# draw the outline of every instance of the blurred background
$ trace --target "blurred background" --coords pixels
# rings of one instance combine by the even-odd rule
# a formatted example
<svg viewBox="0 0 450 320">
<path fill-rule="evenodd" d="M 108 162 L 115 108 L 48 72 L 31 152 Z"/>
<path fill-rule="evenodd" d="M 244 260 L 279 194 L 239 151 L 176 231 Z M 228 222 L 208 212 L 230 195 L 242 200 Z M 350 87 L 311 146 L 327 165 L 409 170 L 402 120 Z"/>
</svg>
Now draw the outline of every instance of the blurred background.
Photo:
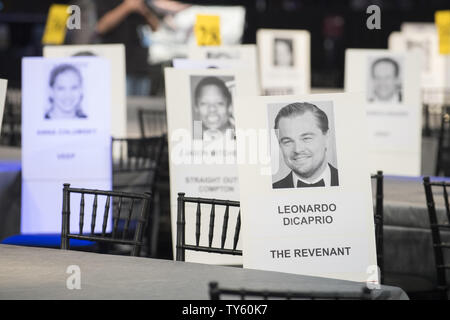
<svg viewBox="0 0 450 320">
<path fill-rule="evenodd" d="M 186 25 L 182 18 L 187 16 L 190 9 L 188 5 L 240 7 L 245 9 L 245 18 L 242 24 L 242 31 L 240 39 L 232 38 L 227 42 L 256 43 L 256 29 L 263 28 L 294 29 L 307 29 L 311 34 L 311 87 L 343 88 L 344 58 L 345 48 L 387 48 L 389 34 L 394 31 L 398 31 L 402 22 L 434 22 L 434 11 L 450 8 L 449 0 L 370 0 L 257 0 L 235 1 L 228 0 L 200 1 L 172 1 L 156 0 L 147 2 L 164 22 L 163 27 L 154 32 L 149 29 L 143 30 L 145 46 L 149 47 L 149 66 L 152 78 L 157 82 L 162 71 L 159 65 L 176 57 L 183 57 L 183 53 L 176 49 L 177 45 L 188 41 Z M 1 0 L 0 5 L 0 77 L 9 79 L 8 88 L 19 88 L 21 79 L 21 58 L 25 56 L 42 56 L 42 38 L 49 8 L 54 1 Z M 68 30 L 64 44 L 84 44 L 101 42 L 95 31 L 98 14 L 97 1 L 87 0 L 77 0 L 67 1 L 61 0 L 57 3 L 77 5 L 81 8 L 81 30 Z M 372 4 L 377 4 L 381 9 L 381 30 L 366 29 L 367 7 Z M 148 95 L 160 95 L 162 89 L 154 84 Z M 161 42 L 166 48 L 161 49 Z"/>
</svg>

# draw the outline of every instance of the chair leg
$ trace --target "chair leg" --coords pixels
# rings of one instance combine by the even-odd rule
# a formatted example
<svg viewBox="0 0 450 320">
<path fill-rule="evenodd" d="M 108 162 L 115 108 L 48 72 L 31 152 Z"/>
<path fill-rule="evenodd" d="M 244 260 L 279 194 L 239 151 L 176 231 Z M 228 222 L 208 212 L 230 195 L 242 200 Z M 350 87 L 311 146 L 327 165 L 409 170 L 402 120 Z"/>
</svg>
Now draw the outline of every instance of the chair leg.
<svg viewBox="0 0 450 320">
<path fill-rule="evenodd" d="M 431 136 L 430 121 L 429 105 L 427 104 L 426 104 L 422 107 L 424 107 L 424 121 L 425 119 L 423 134 L 425 137 L 429 137 Z"/>
<path fill-rule="evenodd" d="M 438 146 L 436 163 L 435 172 L 435 176 L 439 176 L 439 175 L 441 171 L 443 147 L 444 140 L 445 124 L 445 117 L 446 116 L 442 115 L 441 120 L 441 125 L 439 133 L 438 142 Z"/>
<path fill-rule="evenodd" d="M 160 217 L 161 211 L 160 200 L 160 196 L 159 191 L 155 191 L 154 195 L 153 212 L 153 222 L 151 230 L 151 236 L 150 234 L 151 242 L 150 253 L 152 257 L 156 257 L 157 255 L 158 244 L 159 232 Z"/>
</svg>

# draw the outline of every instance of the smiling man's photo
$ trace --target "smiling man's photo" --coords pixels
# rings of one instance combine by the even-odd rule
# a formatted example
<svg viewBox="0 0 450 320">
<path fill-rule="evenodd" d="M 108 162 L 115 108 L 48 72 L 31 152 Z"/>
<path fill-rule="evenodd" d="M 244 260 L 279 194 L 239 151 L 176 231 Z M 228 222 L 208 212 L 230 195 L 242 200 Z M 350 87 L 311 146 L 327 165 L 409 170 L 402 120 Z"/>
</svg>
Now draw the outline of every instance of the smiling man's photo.
<svg viewBox="0 0 450 320">
<path fill-rule="evenodd" d="M 369 103 L 379 103 L 384 104 L 389 103 L 394 104 L 398 104 L 402 102 L 403 91 L 402 78 L 402 73 L 401 62 L 391 57 L 380 57 L 370 62 L 367 96 Z"/>
<path fill-rule="evenodd" d="M 274 189 L 283 188 L 329 187 L 339 185 L 338 169 L 329 162 L 331 150 L 329 150 L 330 142 L 334 145 L 334 133 L 331 139 L 329 120 L 327 114 L 314 104 L 306 102 L 297 102 L 286 105 L 280 109 L 275 118 L 274 122 L 274 126 L 281 154 L 285 164 L 290 171 L 286 176 L 274 182 L 272 186 Z"/>
</svg>

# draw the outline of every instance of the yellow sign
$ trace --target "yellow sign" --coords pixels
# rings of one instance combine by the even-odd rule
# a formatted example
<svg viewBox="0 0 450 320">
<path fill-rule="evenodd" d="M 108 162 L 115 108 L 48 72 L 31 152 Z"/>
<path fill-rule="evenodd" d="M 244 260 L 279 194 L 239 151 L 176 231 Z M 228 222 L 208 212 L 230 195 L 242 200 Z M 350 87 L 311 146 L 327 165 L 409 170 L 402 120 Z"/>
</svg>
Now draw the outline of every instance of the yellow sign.
<svg viewBox="0 0 450 320">
<path fill-rule="evenodd" d="M 439 36 L 439 50 L 440 54 L 450 54 L 450 10 L 446 10 L 442 11 L 436 11 L 435 14 L 435 21 L 437 28 Z"/>
<path fill-rule="evenodd" d="M 42 41 L 43 44 L 63 44 L 65 38 L 66 32 L 66 24 L 69 14 L 67 8 L 70 6 L 66 5 L 54 4 L 50 7 L 49 11 Z"/>
<path fill-rule="evenodd" d="M 195 34 L 197 41 L 198 46 L 217 46 L 221 45 L 220 26 L 220 16 L 202 15 L 197 15 L 196 19 L 195 30 Z"/>
</svg>

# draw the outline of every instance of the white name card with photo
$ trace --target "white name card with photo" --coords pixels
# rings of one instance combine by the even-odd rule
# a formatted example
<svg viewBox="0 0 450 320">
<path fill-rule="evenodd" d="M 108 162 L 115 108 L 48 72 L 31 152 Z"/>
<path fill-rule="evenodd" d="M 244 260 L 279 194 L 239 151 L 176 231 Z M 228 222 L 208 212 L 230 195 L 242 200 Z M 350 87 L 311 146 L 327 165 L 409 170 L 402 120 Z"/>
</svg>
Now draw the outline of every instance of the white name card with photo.
<svg viewBox="0 0 450 320">
<path fill-rule="evenodd" d="M 345 92 L 363 92 L 365 96 L 365 101 L 360 107 L 365 108 L 368 119 L 368 127 L 364 132 L 368 134 L 369 148 L 370 170 L 374 173 L 378 170 L 383 170 L 385 174 L 415 176 L 421 175 L 421 146 L 422 124 L 422 104 L 420 87 L 422 66 L 419 52 L 396 52 L 380 49 L 367 50 L 363 49 L 347 49 L 346 54 L 345 77 Z"/>
<path fill-rule="evenodd" d="M 173 244 L 175 257 L 175 250 L 177 230 L 177 197 L 180 192 L 185 193 L 186 197 L 212 198 L 239 201 L 239 184 L 236 160 L 235 125 L 234 115 L 235 109 L 234 99 L 239 95 L 257 95 L 256 79 L 254 74 L 241 69 L 208 69 L 190 70 L 166 68 L 165 73 L 167 118 L 168 122 L 168 141 L 170 161 L 170 182 Z M 242 257 L 186 250 L 185 261 L 215 264 L 242 264 Z M 195 244 L 196 208 L 195 203 L 186 203 L 186 244 Z M 209 218 L 211 205 L 202 205 L 200 246 L 208 246 Z M 224 209 L 217 206 L 214 237 L 212 245 L 220 248 L 223 217 L 218 211 Z M 230 208 L 228 235 L 225 247 L 232 245 L 234 227 L 231 222 L 237 219 L 239 208 Z M 237 249 L 241 248 L 240 241 Z"/>
<path fill-rule="evenodd" d="M 7 87 L 7 83 L 8 81 L 4 79 L 0 79 L 0 132 L 2 127 L 2 122 L 5 104 L 6 95 Z"/>
<path fill-rule="evenodd" d="M 418 33 L 436 31 L 436 26 L 434 23 L 424 22 L 403 22 L 402 24 L 401 22 L 400 30 L 403 34 L 405 32 Z"/>
<path fill-rule="evenodd" d="M 109 81 L 111 82 L 111 136 L 121 138 L 127 136 L 127 116 L 126 91 L 125 46 L 122 44 L 97 44 L 93 45 L 72 45 L 50 46 L 44 46 L 43 51 L 43 57 L 52 58 L 92 56 L 104 57 L 110 61 L 111 69 L 111 76 Z M 103 76 L 102 81 L 108 80 Z"/>
<path fill-rule="evenodd" d="M 238 60 L 249 69 L 253 70 L 258 71 L 257 56 L 257 50 L 256 45 L 252 44 L 246 44 L 242 45 L 232 45 L 210 46 L 189 46 L 188 51 L 188 59 L 205 59 L 220 60 L 229 61 Z"/>
<path fill-rule="evenodd" d="M 172 62 L 173 67 L 177 69 L 220 69 L 241 68 L 249 68 L 242 60 L 236 59 L 173 59 Z"/>
<path fill-rule="evenodd" d="M 309 31 L 303 30 L 287 30 L 265 29 L 259 29 L 257 32 L 257 41 L 259 60 L 260 82 L 264 95 L 278 95 L 301 94 L 309 93 L 310 89 L 310 35 Z"/>
<path fill-rule="evenodd" d="M 251 159 L 252 154 L 258 154 L 258 160 L 239 162 L 240 199 L 242 220 L 243 262 L 245 268 L 275 271 L 356 281 L 366 281 L 372 274 L 377 279 L 375 236 L 370 174 L 368 166 L 367 139 L 361 132 L 365 131 L 366 121 L 365 111 L 361 108 L 364 95 L 339 93 L 294 96 L 238 97 L 236 115 L 238 151 L 245 150 L 246 155 L 238 154 L 240 159 Z"/>
<path fill-rule="evenodd" d="M 444 56 L 439 54 L 439 44 L 437 31 L 432 29 L 426 29 L 421 32 L 394 32 L 390 34 L 388 43 L 389 45 L 389 50 L 400 52 L 419 52 L 422 67 L 421 88 L 426 89 L 439 89 L 445 87 L 445 61 Z"/>
<path fill-rule="evenodd" d="M 112 172 L 111 164 L 110 107 L 111 101 L 110 64 L 107 59 L 97 57 L 55 58 L 30 57 L 22 59 L 22 188 L 21 233 L 61 233 L 62 192 L 63 183 L 69 183 L 74 187 L 111 190 Z M 74 196 L 71 203 L 71 231 L 78 231 L 79 198 Z M 92 202 L 87 200 L 85 211 L 91 210 Z M 90 225 L 90 217 L 85 216 L 85 225 Z M 97 230 L 101 230 L 101 222 L 97 221 Z"/>
</svg>

